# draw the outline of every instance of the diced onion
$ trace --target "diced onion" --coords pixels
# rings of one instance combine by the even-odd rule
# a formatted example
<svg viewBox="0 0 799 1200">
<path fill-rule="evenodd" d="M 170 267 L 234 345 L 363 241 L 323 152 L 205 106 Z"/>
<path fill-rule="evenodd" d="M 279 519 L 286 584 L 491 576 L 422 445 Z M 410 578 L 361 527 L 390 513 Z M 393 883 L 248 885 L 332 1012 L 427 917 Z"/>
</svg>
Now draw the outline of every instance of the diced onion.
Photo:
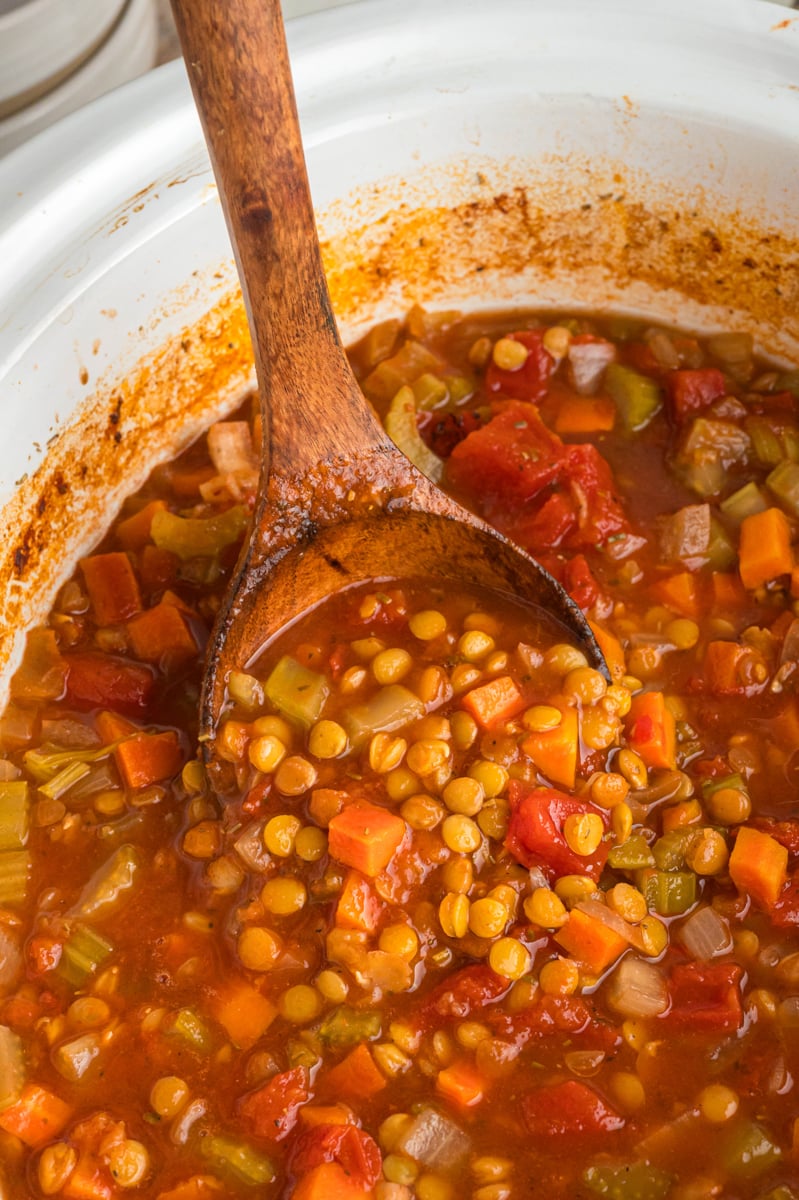
<svg viewBox="0 0 799 1200">
<path fill-rule="evenodd" d="M 603 1050 L 576 1050 L 564 1053 L 564 1062 L 569 1071 L 582 1078 L 588 1078 L 598 1073 L 607 1056 Z"/>
<path fill-rule="evenodd" d="M 263 840 L 263 824 L 259 822 L 251 822 L 242 832 L 234 844 L 234 849 L 242 860 L 247 868 L 254 871 L 264 871 L 271 860 Z"/>
<path fill-rule="evenodd" d="M 727 921 L 709 905 L 705 905 L 688 917 L 674 933 L 691 957 L 700 961 L 707 961 L 732 949 L 733 941 Z"/>
<path fill-rule="evenodd" d="M 85 749 L 99 745 L 101 740 L 96 732 L 88 725 L 76 720 L 68 718 L 60 719 L 43 719 L 41 725 L 42 741 L 59 747 Z"/>
<path fill-rule="evenodd" d="M 658 967 L 628 954 L 621 962 L 611 977 L 607 997 L 609 1005 L 622 1016 L 635 1018 L 639 1017 L 643 1018 L 661 1015 L 668 1007 L 668 994 L 665 980 Z"/>
<path fill-rule="evenodd" d="M 606 368 L 616 357 L 616 349 L 610 342 L 597 341 L 585 343 L 570 343 L 568 354 L 570 379 L 576 391 L 582 395 L 590 395 L 598 390 L 602 376 Z"/>
<path fill-rule="evenodd" d="M 253 710 L 261 706 L 264 701 L 264 688 L 257 678 L 247 673 L 238 671 L 231 671 L 227 681 L 229 694 L 234 701 L 249 710 Z"/>
<path fill-rule="evenodd" d="M 688 505 L 663 521 L 660 540 L 662 555 L 666 562 L 682 562 L 690 566 L 693 562 L 701 563 L 707 558 L 711 535 L 711 513 L 709 504 Z"/>
<path fill-rule="evenodd" d="M 209 454 L 218 473 L 222 475 L 235 472 L 251 472 L 257 469 L 258 464 L 253 449 L 249 424 L 245 421 L 228 421 L 213 424 L 208 431 L 207 440 Z"/>
<path fill-rule="evenodd" d="M 589 898 L 577 904 L 576 907 L 592 918 L 604 924 L 618 934 L 631 945 L 640 950 L 644 949 L 642 938 L 639 930 L 625 920 L 600 900 L 594 900 Z"/>
<path fill-rule="evenodd" d="M 660 366 L 670 369 L 678 369 L 681 365 L 681 358 L 670 336 L 664 330 L 654 330 L 647 333 L 646 338 L 649 348 Z"/>
<path fill-rule="evenodd" d="M 397 1148 L 425 1167 L 445 1171 L 454 1169 L 469 1155 L 472 1141 L 456 1124 L 432 1108 L 426 1108 L 419 1113 L 399 1141 Z"/>
</svg>

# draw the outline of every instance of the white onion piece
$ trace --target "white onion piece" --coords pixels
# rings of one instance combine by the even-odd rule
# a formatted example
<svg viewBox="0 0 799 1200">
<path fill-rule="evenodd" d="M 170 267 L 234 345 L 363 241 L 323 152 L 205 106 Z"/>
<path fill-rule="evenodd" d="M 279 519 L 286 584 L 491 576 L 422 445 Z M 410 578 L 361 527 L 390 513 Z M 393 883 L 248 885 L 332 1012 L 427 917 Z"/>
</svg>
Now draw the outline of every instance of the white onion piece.
<svg viewBox="0 0 799 1200">
<path fill-rule="evenodd" d="M 22 969 L 22 954 L 19 944 L 7 929 L 0 927 L 0 989 L 11 989 L 17 982 Z"/>
<path fill-rule="evenodd" d="M 607 1057 L 603 1050 L 576 1050 L 564 1053 L 564 1063 L 571 1073 L 584 1078 L 588 1078 L 596 1075 Z"/>
<path fill-rule="evenodd" d="M 459 1165 L 471 1151 L 471 1140 L 456 1124 L 433 1109 L 427 1107 L 419 1113 L 398 1143 L 397 1148 L 422 1165 L 431 1169 L 450 1170 Z"/>
<path fill-rule="evenodd" d="M 643 940 L 639 929 L 626 921 L 618 914 L 601 901 L 588 898 L 579 903 L 575 906 L 588 916 L 604 924 L 618 934 L 632 946 L 643 952 L 644 947 Z"/>
<path fill-rule="evenodd" d="M 700 961 L 707 961 L 732 949 L 733 941 L 727 921 L 710 906 L 706 905 L 699 909 L 686 919 L 674 933 L 691 957 Z"/>
<path fill-rule="evenodd" d="M 681 365 L 681 358 L 671 338 L 664 330 L 654 330 L 647 333 L 646 338 L 649 348 L 660 366 L 670 369 L 678 369 Z"/>
<path fill-rule="evenodd" d="M 616 359 L 616 349 L 610 342 L 599 341 L 586 343 L 571 344 L 568 353 L 569 364 L 568 371 L 571 383 L 577 392 L 582 395 L 590 395 L 597 391 L 606 367 Z"/>
<path fill-rule="evenodd" d="M 257 470 L 258 464 L 253 448 L 249 424 L 245 421 L 218 422 L 210 427 L 207 436 L 208 450 L 216 471 L 222 475 L 235 472 L 251 472 Z"/>
<path fill-rule="evenodd" d="M 621 962 L 611 977 L 607 994 L 607 1000 L 611 1007 L 622 1016 L 634 1018 L 645 1018 L 662 1014 L 668 1006 L 668 994 L 665 979 L 657 966 L 633 956 L 627 956 Z"/>
<path fill-rule="evenodd" d="M 271 860 L 263 841 L 263 823 L 258 821 L 248 824 L 234 843 L 234 849 L 248 869 L 255 871 L 264 871 Z"/>
</svg>

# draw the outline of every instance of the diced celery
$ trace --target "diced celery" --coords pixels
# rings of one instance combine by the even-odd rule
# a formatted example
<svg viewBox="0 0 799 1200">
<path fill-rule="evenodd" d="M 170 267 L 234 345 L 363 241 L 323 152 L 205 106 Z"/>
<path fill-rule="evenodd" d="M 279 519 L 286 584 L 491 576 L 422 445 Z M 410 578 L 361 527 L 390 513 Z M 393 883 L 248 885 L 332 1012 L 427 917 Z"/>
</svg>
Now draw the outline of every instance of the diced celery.
<svg viewBox="0 0 799 1200">
<path fill-rule="evenodd" d="M 394 443 L 413 464 L 425 475 L 434 482 L 439 482 L 443 472 L 443 461 L 426 445 L 419 432 L 417 424 L 416 404 L 411 387 L 402 387 L 394 397 L 384 421 L 386 431 Z"/>
<path fill-rule="evenodd" d="M 722 524 L 716 517 L 711 517 L 710 532 L 710 537 L 707 551 L 708 563 L 712 570 L 722 572 L 730 570 L 738 563 L 738 550 Z"/>
<path fill-rule="evenodd" d="M 772 1140 L 760 1124 L 750 1121 L 741 1121 L 727 1135 L 722 1152 L 722 1162 L 729 1173 L 739 1178 L 752 1178 L 774 1167 L 781 1157 L 781 1150 Z"/>
<path fill-rule="evenodd" d="M 0 851 L 22 849 L 27 841 L 29 825 L 29 790 L 27 782 L 20 780 L 0 783 Z"/>
<path fill-rule="evenodd" d="M 65 768 L 74 763 L 93 763 L 109 756 L 114 745 L 104 745 L 99 747 L 83 750 L 73 749 L 65 750 L 59 749 L 53 750 L 46 746 L 27 751 L 23 758 L 25 767 L 39 784 L 45 783 L 55 777 Z"/>
<path fill-rule="evenodd" d="M 654 843 L 653 850 L 655 864 L 659 870 L 664 871 L 680 870 L 685 865 L 685 854 L 688 847 L 697 835 L 694 827 L 684 827 L 671 830 L 664 834 Z"/>
<path fill-rule="evenodd" d="M 283 656 L 269 675 L 264 686 L 265 694 L 272 704 L 287 716 L 309 726 L 319 717 L 330 692 L 329 683 L 325 676 L 308 669 L 289 656 Z"/>
<path fill-rule="evenodd" d="M 795 518 L 799 517 L 799 464 L 785 459 L 767 477 L 766 484 L 786 511 Z"/>
<path fill-rule="evenodd" d="M 746 418 L 744 425 L 750 438 L 755 457 L 760 464 L 775 466 L 781 462 L 786 456 L 780 427 L 777 421 L 772 417 L 754 415 Z"/>
<path fill-rule="evenodd" d="M 25 1068 L 22 1041 L 8 1026 L 0 1025 L 0 1111 L 17 1101 L 25 1081 Z"/>
<path fill-rule="evenodd" d="M 674 1177 L 656 1167 L 640 1162 L 632 1162 L 615 1165 L 597 1165 L 587 1168 L 583 1174 L 583 1181 L 591 1191 L 610 1200 L 664 1200 L 672 1188 Z"/>
<path fill-rule="evenodd" d="M 40 785 L 39 791 L 51 799 L 58 799 L 62 796 L 89 773 L 91 769 L 87 762 L 74 761 L 64 767 L 46 783 Z"/>
<path fill-rule="evenodd" d="M 425 373 L 434 374 L 438 373 L 444 365 L 443 361 L 419 342 L 410 339 L 402 345 L 399 351 L 390 358 L 384 360 L 367 376 L 362 385 L 364 392 L 369 399 L 387 403 L 396 395 L 400 388 L 411 384 Z"/>
<path fill-rule="evenodd" d="M 80 898 L 69 914 L 87 919 L 105 915 L 121 901 L 132 887 L 140 864 L 139 851 L 132 844 L 126 844 L 117 848 L 106 862 L 95 871 L 84 888 Z"/>
<path fill-rule="evenodd" d="M 183 1039 L 197 1051 L 201 1053 L 208 1053 L 212 1047 L 212 1039 L 208 1029 L 196 1012 L 190 1008 L 183 1008 L 177 1012 L 168 1027 L 168 1032 Z"/>
<path fill-rule="evenodd" d="M 610 363 L 605 370 L 605 384 L 619 412 L 624 427 L 630 432 L 636 432 L 644 428 L 662 406 L 662 394 L 659 385 L 652 379 L 630 368 L 617 363 Z"/>
<path fill-rule="evenodd" d="M 358 747 L 376 732 L 391 732 L 424 715 L 424 706 L 417 696 L 408 689 L 398 684 L 392 684 L 380 689 L 365 703 L 351 707 L 341 716 L 353 746 Z"/>
<path fill-rule="evenodd" d="M 748 793 L 747 783 L 739 773 L 735 772 L 727 775 L 710 779 L 704 782 L 702 786 L 702 793 L 705 799 L 721 789 L 734 788 Z"/>
<path fill-rule="evenodd" d="M 460 405 L 467 401 L 475 392 L 475 385 L 474 380 L 463 376 L 451 376 L 446 379 L 450 400 L 453 405 Z"/>
<path fill-rule="evenodd" d="M 608 856 L 608 864 L 612 869 L 627 871 L 635 871 L 654 866 L 655 860 L 651 849 L 643 836 L 639 834 L 633 834 L 622 844 L 613 846 L 610 850 Z"/>
<path fill-rule="evenodd" d="M 114 945 L 95 930 L 86 925 L 75 925 L 63 948 L 57 971 L 61 976 L 74 986 L 81 986 L 90 976 L 94 975 L 113 952 Z"/>
<path fill-rule="evenodd" d="M 158 547 L 176 554 L 182 560 L 197 558 L 211 558 L 219 555 L 223 549 L 239 540 L 248 525 L 248 512 L 243 506 L 234 506 L 220 514 L 205 518 L 184 518 L 166 510 L 156 511 L 151 524 L 151 537 Z"/>
<path fill-rule="evenodd" d="M 746 517 L 765 511 L 769 507 L 768 502 L 762 491 L 754 481 L 750 481 L 722 501 L 720 505 L 721 510 L 729 520 L 739 526 Z"/>
<path fill-rule="evenodd" d="M 256 1186 L 270 1183 L 275 1177 L 275 1168 L 268 1157 L 250 1146 L 223 1135 L 216 1135 L 202 1140 L 202 1154 L 223 1171 L 228 1172 L 240 1182 L 248 1186 Z"/>
<path fill-rule="evenodd" d="M 412 384 L 412 390 L 417 408 L 426 411 L 430 411 L 445 404 L 449 398 L 449 390 L 446 382 L 432 373 L 424 373 Z"/>
<path fill-rule="evenodd" d="M 343 1004 L 330 1012 L 325 1018 L 318 1031 L 319 1037 L 325 1044 L 336 1047 L 348 1047 L 379 1036 L 381 1029 L 381 1018 L 379 1013 L 369 1010 L 359 1010 Z"/>
<path fill-rule="evenodd" d="M 690 872 L 671 872 L 648 869 L 637 873 L 637 883 L 647 902 L 647 907 L 661 916 L 677 915 L 686 912 L 696 901 L 696 875 Z"/>
<path fill-rule="evenodd" d="M 22 904 L 26 898 L 31 862 L 29 851 L 24 850 L 11 850 L 0 853 L 0 905 L 15 906 Z"/>
</svg>

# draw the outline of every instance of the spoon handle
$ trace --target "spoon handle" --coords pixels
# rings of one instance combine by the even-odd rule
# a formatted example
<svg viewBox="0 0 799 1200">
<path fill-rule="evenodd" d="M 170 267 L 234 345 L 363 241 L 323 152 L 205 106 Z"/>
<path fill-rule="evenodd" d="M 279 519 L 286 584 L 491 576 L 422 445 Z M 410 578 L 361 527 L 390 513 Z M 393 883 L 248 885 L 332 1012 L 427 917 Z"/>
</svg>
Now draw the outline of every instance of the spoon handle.
<svg viewBox="0 0 799 1200">
<path fill-rule="evenodd" d="M 271 473 L 299 478 L 318 464 L 337 460 L 344 447 L 350 459 L 391 445 L 359 391 L 338 337 L 317 238 L 279 0 L 171 0 L 187 68 L 217 178 L 224 182 L 221 196 L 239 270 L 253 340 L 262 400 L 265 440 Z"/>
</svg>

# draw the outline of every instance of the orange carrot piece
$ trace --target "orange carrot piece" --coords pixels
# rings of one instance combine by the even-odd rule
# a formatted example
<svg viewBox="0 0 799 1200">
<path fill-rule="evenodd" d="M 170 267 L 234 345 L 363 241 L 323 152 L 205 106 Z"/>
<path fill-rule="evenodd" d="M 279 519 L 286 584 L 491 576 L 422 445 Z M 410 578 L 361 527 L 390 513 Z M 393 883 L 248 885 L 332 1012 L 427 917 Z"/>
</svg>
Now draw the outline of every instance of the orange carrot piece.
<svg viewBox="0 0 799 1200">
<path fill-rule="evenodd" d="M 576 908 L 571 910 L 567 923 L 554 935 L 557 942 L 577 961 L 583 964 L 594 974 L 599 975 L 619 957 L 627 947 L 628 943 L 620 934 L 602 922 Z"/>
<path fill-rule="evenodd" d="M 329 1162 L 317 1165 L 303 1177 L 291 1194 L 291 1200 L 369 1200 L 373 1195 L 372 1190 L 364 1190 L 355 1183 L 338 1162 Z"/>
<path fill-rule="evenodd" d="M 640 693 L 634 697 L 626 721 L 627 731 L 630 748 L 640 755 L 647 767 L 654 768 L 662 767 L 672 769 L 676 768 L 676 725 L 674 717 L 667 705 L 663 693 L 653 691 Z"/>
<path fill-rule="evenodd" d="M 111 1183 L 108 1168 L 94 1155 L 84 1154 L 79 1157 L 77 1164 L 59 1193 L 68 1200 L 112 1200 L 116 1192 Z"/>
<path fill-rule="evenodd" d="M 746 601 L 746 592 L 737 573 L 727 572 L 713 572 L 711 578 L 714 609 L 724 611 L 735 610 L 743 606 Z"/>
<path fill-rule="evenodd" d="M 327 1073 L 327 1084 L 334 1093 L 340 1093 L 360 1100 L 369 1099 L 385 1088 L 387 1081 L 375 1063 L 369 1048 L 365 1043 L 361 1043 L 340 1062 Z"/>
<path fill-rule="evenodd" d="M 355 802 L 332 818 L 329 824 L 328 850 L 332 857 L 370 877 L 380 874 L 388 864 L 405 836 L 406 826 L 401 818 L 387 810 L 368 803 Z"/>
<path fill-rule="evenodd" d="M 174 663 L 194 657 L 198 651 L 197 644 L 179 608 L 175 605 L 163 601 L 136 617 L 127 624 L 127 632 L 134 652 L 141 661 L 158 663 L 164 660 Z"/>
<path fill-rule="evenodd" d="M 782 575 L 791 573 L 794 566 L 790 525 L 786 515 L 779 508 L 770 508 L 762 512 L 753 514 L 744 519 L 741 526 L 739 548 L 739 570 L 742 582 L 747 589 L 754 589 Z"/>
<path fill-rule="evenodd" d="M 126 551 L 134 551 L 142 549 L 150 540 L 151 525 L 156 512 L 166 510 L 165 501 L 158 499 L 146 504 L 137 512 L 119 523 L 116 533 L 118 541 Z"/>
<path fill-rule="evenodd" d="M 96 716 L 95 723 L 98 733 L 106 745 L 127 737 L 138 732 L 140 727 L 119 714 L 105 709 Z"/>
<path fill-rule="evenodd" d="M 219 1180 L 212 1176 L 202 1175 L 204 1176 L 194 1176 L 178 1184 L 168 1191 L 159 1192 L 157 1200 L 223 1200 L 224 1187 Z"/>
<path fill-rule="evenodd" d="M 699 800 L 690 799 L 667 807 L 662 810 L 662 828 L 665 833 L 701 822 L 703 815 Z"/>
<path fill-rule="evenodd" d="M 624 651 L 620 642 L 615 636 L 598 624 L 589 619 L 588 623 L 604 657 L 614 683 L 619 682 L 627 672 Z"/>
<path fill-rule="evenodd" d="M 114 750 L 116 763 L 126 785 L 131 788 L 144 787 L 173 777 L 183 767 L 184 755 L 177 734 L 171 730 L 153 734 L 143 733 L 120 743 Z"/>
<path fill-rule="evenodd" d="M 578 732 L 578 718 L 576 710 L 570 707 L 565 707 L 562 712 L 561 724 L 549 731 L 529 733 L 521 743 L 522 750 L 548 779 L 565 787 L 574 788 L 577 767 L 579 739 Z"/>
<path fill-rule="evenodd" d="M 372 933 L 376 929 L 383 907 L 380 899 L 364 876 L 356 870 L 349 870 L 336 909 L 336 923 L 340 926 L 359 930 L 366 933 Z"/>
<path fill-rule="evenodd" d="M 110 625 L 124 621 L 142 611 L 142 603 L 139 585 L 128 555 L 122 551 L 91 556 L 82 560 L 80 564 L 95 619 L 99 625 Z"/>
<path fill-rule="evenodd" d="M 489 729 L 503 721 L 509 720 L 525 707 L 525 699 L 510 676 L 502 676 L 491 680 L 485 684 L 466 693 L 461 700 L 461 706 L 467 710 L 484 729 Z"/>
<path fill-rule="evenodd" d="M 243 981 L 235 981 L 218 993 L 213 1006 L 213 1014 L 226 1031 L 236 1048 L 248 1049 L 255 1044 L 268 1028 L 277 1014 L 277 1008 L 255 988 Z"/>
<path fill-rule="evenodd" d="M 212 464 L 186 469 L 173 469 L 169 471 L 169 482 L 176 499 L 194 499 L 198 496 L 200 487 L 205 483 L 216 477 L 217 472 Z"/>
<path fill-rule="evenodd" d="M 671 575 L 656 582 L 650 589 L 655 598 L 681 616 L 696 620 L 701 615 L 701 602 L 696 577 L 688 571 L 684 571 Z"/>
<path fill-rule="evenodd" d="M 583 396 L 564 394 L 560 399 L 554 421 L 554 428 L 557 433 L 563 435 L 589 434 L 610 431 L 614 427 L 617 409 L 613 400 L 605 395 Z"/>
<path fill-rule="evenodd" d="M 343 1104 L 334 1104 L 332 1105 L 305 1105 L 299 1112 L 299 1122 L 307 1127 L 316 1127 L 320 1125 L 340 1125 L 357 1124 L 353 1111 L 347 1106 Z"/>
<path fill-rule="evenodd" d="M 175 581 L 180 560 L 174 553 L 151 544 L 147 544 L 141 551 L 139 565 L 139 571 L 142 583 L 146 591 L 152 591 L 166 587 Z"/>
<path fill-rule="evenodd" d="M 751 647 L 728 641 L 712 641 L 706 646 L 703 658 L 703 671 L 705 683 L 708 691 L 716 695 L 737 695 L 746 694 L 748 689 L 758 685 L 752 674 L 751 663 L 756 651 Z"/>
<path fill-rule="evenodd" d="M 788 850 L 768 834 L 743 825 L 739 830 L 729 860 L 729 874 L 738 889 L 748 894 L 758 906 L 767 910 L 773 907 L 777 900 L 787 877 Z"/>
<path fill-rule="evenodd" d="M 35 1148 L 57 1137 L 72 1116 L 73 1109 L 53 1093 L 42 1087 L 29 1083 L 24 1086 L 18 1100 L 0 1112 L 0 1129 L 15 1136 L 27 1145 Z"/>
<path fill-rule="evenodd" d="M 474 1065 L 466 1060 L 459 1060 L 439 1072 L 436 1081 L 436 1087 L 440 1094 L 453 1103 L 463 1108 L 472 1108 L 483 1100 L 485 1093 L 485 1082 L 476 1069 Z"/>
</svg>

